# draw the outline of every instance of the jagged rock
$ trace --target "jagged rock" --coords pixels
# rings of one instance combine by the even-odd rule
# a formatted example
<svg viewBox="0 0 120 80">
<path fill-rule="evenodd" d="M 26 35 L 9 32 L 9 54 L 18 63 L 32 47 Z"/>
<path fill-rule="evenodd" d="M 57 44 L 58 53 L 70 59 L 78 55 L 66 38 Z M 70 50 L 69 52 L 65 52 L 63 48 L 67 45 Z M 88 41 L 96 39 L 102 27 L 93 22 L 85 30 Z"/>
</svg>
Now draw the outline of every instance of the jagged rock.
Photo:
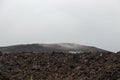
<svg viewBox="0 0 120 80">
<path fill-rule="evenodd" d="M 59 53 L 55 52 L 51 53 L 27 53 L 23 52 L 25 53 L 8 54 L 4 54 L 0 56 L 0 80 L 29 80 L 32 75 L 33 79 L 34 80 L 120 80 L 120 55 L 113 53 L 103 53 L 99 52 L 95 53 L 89 52 L 78 54 Z"/>
</svg>

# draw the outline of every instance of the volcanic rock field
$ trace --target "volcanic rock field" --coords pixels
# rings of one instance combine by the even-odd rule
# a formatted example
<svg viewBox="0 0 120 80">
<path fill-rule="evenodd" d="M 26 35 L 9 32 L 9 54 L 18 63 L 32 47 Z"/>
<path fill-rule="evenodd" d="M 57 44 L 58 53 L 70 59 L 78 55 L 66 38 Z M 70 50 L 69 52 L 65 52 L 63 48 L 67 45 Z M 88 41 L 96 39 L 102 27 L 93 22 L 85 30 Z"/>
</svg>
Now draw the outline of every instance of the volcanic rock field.
<svg viewBox="0 0 120 80">
<path fill-rule="evenodd" d="M 0 56 L 0 80 L 120 80 L 120 54 L 118 53 L 106 52 L 98 52 L 92 53 L 94 52 L 88 52 L 77 54 L 66 53 L 60 52 L 42 53 L 34 53 L 30 52 L 16 53 L 2 53 L 1 51 Z"/>
</svg>

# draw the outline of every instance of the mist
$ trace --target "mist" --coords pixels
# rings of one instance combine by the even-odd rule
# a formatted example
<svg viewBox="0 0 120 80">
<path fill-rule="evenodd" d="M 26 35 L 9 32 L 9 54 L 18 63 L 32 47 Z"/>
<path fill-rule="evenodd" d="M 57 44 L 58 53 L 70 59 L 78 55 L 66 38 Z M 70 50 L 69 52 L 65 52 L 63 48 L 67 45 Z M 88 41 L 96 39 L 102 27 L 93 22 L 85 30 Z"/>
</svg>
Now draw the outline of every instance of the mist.
<svg viewBox="0 0 120 80">
<path fill-rule="evenodd" d="M 0 0 L 0 46 L 5 46 L 19 44 L 43 43 L 59 43 L 63 42 L 72 43 L 76 43 L 84 45 L 94 46 L 108 50 L 113 51 L 120 51 L 120 36 L 119 38 L 120 32 L 120 1 L 118 0 Z"/>
</svg>

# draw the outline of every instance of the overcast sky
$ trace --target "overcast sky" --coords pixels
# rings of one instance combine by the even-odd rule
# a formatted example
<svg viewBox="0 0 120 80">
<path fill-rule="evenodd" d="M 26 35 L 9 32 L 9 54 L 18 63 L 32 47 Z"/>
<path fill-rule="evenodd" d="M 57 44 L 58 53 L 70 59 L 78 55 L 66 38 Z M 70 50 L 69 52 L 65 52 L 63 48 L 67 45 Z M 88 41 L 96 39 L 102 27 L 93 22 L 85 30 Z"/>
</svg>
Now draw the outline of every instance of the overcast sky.
<svg viewBox="0 0 120 80">
<path fill-rule="evenodd" d="M 0 46 L 5 46 L 18 44 L 39 43 L 56 43 L 65 42 L 78 43 L 84 45 L 96 46 L 97 47 L 112 51 L 120 51 L 120 0 L 0 0 Z"/>
</svg>

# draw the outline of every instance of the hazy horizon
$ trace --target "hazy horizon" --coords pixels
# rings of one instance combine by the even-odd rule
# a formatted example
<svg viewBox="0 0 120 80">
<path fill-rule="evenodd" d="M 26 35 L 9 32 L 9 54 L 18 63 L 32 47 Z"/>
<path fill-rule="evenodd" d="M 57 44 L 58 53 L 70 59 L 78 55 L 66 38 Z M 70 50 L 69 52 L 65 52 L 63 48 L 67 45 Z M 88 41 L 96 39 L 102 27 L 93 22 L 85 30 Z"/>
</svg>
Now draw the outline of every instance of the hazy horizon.
<svg viewBox="0 0 120 80">
<path fill-rule="evenodd" d="M 76 43 L 84 45 L 93 46 L 107 50 L 112 51 L 116 51 L 114 52 L 120 51 L 120 36 L 119 38 L 120 32 L 120 1 L 118 0 L 0 0 L 0 46 L 6 46 L 20 44 L 44 43 L 63 43 L 61 42 L 68 43 Z"/>
</svg>

